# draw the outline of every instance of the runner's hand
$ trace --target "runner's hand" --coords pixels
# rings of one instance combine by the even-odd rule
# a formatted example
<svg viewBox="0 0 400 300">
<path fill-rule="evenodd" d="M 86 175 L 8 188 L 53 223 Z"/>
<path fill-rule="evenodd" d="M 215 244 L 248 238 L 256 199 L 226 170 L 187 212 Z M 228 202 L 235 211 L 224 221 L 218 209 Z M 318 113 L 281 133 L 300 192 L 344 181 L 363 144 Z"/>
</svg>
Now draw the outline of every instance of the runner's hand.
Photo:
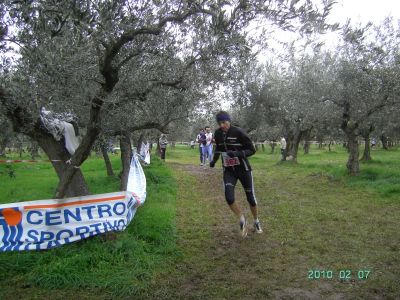
<svg viewBox="0 0 400 300">
<path fill-rule="evenodd" d="M 210 162 L 210 167 L 213 168 L 215 167 L 215 162 L 213 161 Z"/>
</svg>

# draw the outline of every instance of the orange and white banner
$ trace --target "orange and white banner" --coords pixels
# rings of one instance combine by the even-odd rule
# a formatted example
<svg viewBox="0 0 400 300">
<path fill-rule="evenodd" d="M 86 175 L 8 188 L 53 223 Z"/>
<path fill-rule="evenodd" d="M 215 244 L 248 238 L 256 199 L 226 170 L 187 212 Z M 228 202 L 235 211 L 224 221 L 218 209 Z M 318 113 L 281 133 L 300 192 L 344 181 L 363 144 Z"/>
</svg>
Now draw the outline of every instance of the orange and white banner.
<svg viewBox="0 0 400 300">
<path fill-rule="evenodd" d="M 135 154 L 132 159 L 128 183 L 128 191 L 102 194 L 64 199 L 55 199 L 31 201 L 0 205 L 0 252 L 10 251 L 49 249 L 109 231 L 121 231 L 125 229 L 134 217 L 137 207 L 145 201 L 146 195 L 146 178 Z"/>
</svg>

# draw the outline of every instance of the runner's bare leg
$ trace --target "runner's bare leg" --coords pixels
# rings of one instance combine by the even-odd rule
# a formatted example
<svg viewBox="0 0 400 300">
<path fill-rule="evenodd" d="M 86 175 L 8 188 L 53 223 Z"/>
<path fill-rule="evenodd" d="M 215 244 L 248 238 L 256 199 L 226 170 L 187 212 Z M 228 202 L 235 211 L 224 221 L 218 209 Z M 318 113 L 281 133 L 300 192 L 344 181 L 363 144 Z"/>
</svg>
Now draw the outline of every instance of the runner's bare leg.
<svg viewBox="0 0 400 300">
<path fill-rule="evenodd" d="M 234 212 L 236 216 L 240 218 L 242 216 L 242 212 L 239 206 L 235 201 L 233 204 L 229 205 L 230 209 Z"/>
<path fill-rule="evenodd" d="M 252 214 L 254 218 L 254 220 L 257 220 L 258 218 L 257 206 L 250 206 L 250 209 Z"/>
</svg>

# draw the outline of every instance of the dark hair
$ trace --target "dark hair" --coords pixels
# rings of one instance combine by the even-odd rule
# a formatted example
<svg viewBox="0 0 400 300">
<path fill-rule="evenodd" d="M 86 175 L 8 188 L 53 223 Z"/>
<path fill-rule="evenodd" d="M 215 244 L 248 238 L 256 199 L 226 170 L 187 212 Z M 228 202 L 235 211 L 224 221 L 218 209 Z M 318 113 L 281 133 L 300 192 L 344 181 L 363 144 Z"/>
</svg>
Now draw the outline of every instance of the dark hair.
<svg viewBox="0 0 400 300">
<path fill-rule="evenodd" d="M 212 128 L 210 126 L 205 126 L 205 128 L 203 129 Z"/>
<path fill-rule="evenodd" d="M 231 117 L 228 112 L 224 111 L 220 111 L 216 114 L 216 118 L 217 122 L 224 121 L 231 121 Z"/>
</svg>

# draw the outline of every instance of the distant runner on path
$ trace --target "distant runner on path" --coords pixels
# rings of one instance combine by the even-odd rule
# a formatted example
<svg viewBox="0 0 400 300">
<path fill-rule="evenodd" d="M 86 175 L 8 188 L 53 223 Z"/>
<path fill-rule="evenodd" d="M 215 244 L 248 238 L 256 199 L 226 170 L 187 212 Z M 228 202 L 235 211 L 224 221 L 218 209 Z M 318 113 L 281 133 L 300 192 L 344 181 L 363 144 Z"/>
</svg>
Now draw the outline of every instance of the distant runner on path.
<svg viewBox="0 0 400 300">
<path fill-rule="evenodd" d="M 166 151 L 166 147 L 167 149 L 168 142 L 167 138 L 165 134 L 161 134 L 159 141 L 161 157 L 161 160 L 165 161 Z"/>
<path fill-rule="evenodd" d="M 200 131 L 196 138 L 196 141 L 199 145 L 200 163 L 201 166 L 203 166 L 203 149 L 204 145 L 206 142 L 206 136 L 204 130 L 205 129 L 200 129 Z"/>
<path fill-rule="evenodd" d="M 212 143 L 214 139 L 213 138 L 213 133 L 211 132 L 211 128 L 208 126 L 206 126 L 205 129 L 205 144 L 203 144 L 202 153 L 202 159 L 203 159 L 202 163 L 205 167 L 207 158 L 210 163 L 212 161 L 213 153 L 213 145 Z"/>
<path fill-rule="evenodd" d="M 252 142 L 246 133 L 240 128 L 231 125 L 231 117 L 227 112 L 221 111 L 216 115 L 216 119 L 220 128 L 216 130 L 214 135 L 216 146 L 214 158 L 209 164 L 212 169 L 222 153 L 223 172 L 223 176 L 225 195 L 226 200 L 230 208 L 239 219 L 240 229 L 242 237 L 246 237 L 247 233 L 247 222 L 240 207 L 235 201 L 234 190 L 238 179 L 240 181 L 244 189 L 254 220 L 254 230 L 258 233 L 262 233 L 262 229 L 258 219 L 257 208 L 257 203 L 254 191 L 254 185 L 251 167 L 248 161 L 247 157 L 253 155 L 256 151 Z"/>
<path fill-rule="evenodd" d="M 286 151 L 287 143 L 284 137 L 281 137 L 280 145 L 281 153 L 281 160 L 286 160 Z"/>
</svg>

